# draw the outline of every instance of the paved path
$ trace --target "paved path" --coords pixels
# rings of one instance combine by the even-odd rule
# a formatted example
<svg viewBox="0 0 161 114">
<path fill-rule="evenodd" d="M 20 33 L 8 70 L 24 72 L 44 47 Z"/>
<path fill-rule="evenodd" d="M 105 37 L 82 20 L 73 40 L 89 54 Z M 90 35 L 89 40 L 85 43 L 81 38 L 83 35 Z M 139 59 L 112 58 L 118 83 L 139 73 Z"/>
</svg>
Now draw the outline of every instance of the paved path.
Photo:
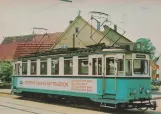
<svg viewBox="0 0 161 114">
<path fill-rule="evenodd" d="M 19 114 L 143 114 L 143 112 L 137 111 L 139 110 L 127 110 L 119 112 L 117 110 L 113 109 L 107 109 L 103 111 L 96 111 L 84 109 L 77 108 L 71 107 L 64 105 L 53 104 L 49 104 L 47 103 L 34 101 L 21 99 L 22 98 L 14 96 L 12 97 L 4 97 L 0 95 L 0 114 Z M 161 114 L 161 106 L 160 104 L 156 111 L 149 110 L 145 112 L 144 114 Z M 161 98 L 160 100 L 157 100 L 157 102 L 161 102 Z"/>
<path fill-rule="evenodd" d="M 154 100 L 159 99 L 161 99 L 161 86 L 159 91 L 152 91 L 152 97 Z M 11 89 L 0 89 L 0 93 L 3 94 L 11 94 Z"/>
<path fill-rule="evenodd" d="M 74 108 L 66 106 L 62 106 L 55 104 L 48 104 L 40 102 L 31 101 L 20 99 L 17 96 L 13 95 L 9 95 L 11 94 L 11 90 L 9 89 L 0 89 L 0 114 L 2 113 L 5 114 L 11 114 L 9 113 L 14 112 L 17 114 L 90 114 L 88 113 L 97 114 L 143 114 L 143 113 L 136 110 L 130 110 L 122 112 L 116 112 L 116 110 L 114 110 L 108 109 L 108 110 L 104 112 L 88 110 L 76 108 Z M 153 91 L 153 98 L 156 99 L 158 106 L 156 111 L 149 110 L 146 112 L 144 113 L 149 114 L 161 114 L 161 91 Z M 7 96 L 12 96 L 10 97 L 5 97 Z"/>
<path fill-rule="evenodd" d="M 0 93 L 3 94 L 11 94 L 11 89 L 0 89 Z"/>
</svg>

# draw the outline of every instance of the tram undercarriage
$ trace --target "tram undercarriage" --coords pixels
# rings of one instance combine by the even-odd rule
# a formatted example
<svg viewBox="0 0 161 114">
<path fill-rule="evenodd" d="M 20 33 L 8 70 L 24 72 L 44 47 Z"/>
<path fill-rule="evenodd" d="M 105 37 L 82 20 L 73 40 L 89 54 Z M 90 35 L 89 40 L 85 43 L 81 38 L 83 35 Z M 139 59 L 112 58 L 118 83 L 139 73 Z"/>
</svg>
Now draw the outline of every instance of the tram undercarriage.
<svg viewBox="0 0 161 114">
<path fill-rule="evenodd" d="M 149 99 L 144 99 L 132 100 L 128 102 L 124 102 L 123 104 L 123 102 L 119 103 L 119 101 L 107 99 L 92 99 L 81 97 L 66 96 L 51 94 L 38 93 L 28 92 L 23 92 L 21 93 L 13 93 L 20 96 L 21 96 L 25 98 L 33 98 L 33 99 L 35 98 L 40 100 L 53 101 L 58 100 L 56 101 L 60 103 L 65 102 L 67 102 L 72 104 L 73 102 L 76 105 L 85 105 L 90 104 L 90 106 L 94 106 L 93 108 L 100 106 L 99 109 L 102 108 L 112 108 L 118 110 L 134 109 L 138 109 L 140 111 L 146 111 L 147 109 L 156 110 L 157 105 L 156 101 L 152 101 Z M 115 102 L 115 104 L 111 104 L 110 102 Z"/>
<path fill-rule="evenodd" d="M 136 108 L 137 109 L 140 111 L 146 111 L 147 109 L 156 110 L 157 105 L 156 101 L 152 101 L 149 99 L 139 99 L 141 100 L 136 100 L 138 101 L 134 100 L 129 102 L 123 103 L 118 103 L 113 105 L 106 103 L 101 103 L 100 107 L 110 108 L 114 108 L 119 110 L 134 109 Z"/>
</svg>

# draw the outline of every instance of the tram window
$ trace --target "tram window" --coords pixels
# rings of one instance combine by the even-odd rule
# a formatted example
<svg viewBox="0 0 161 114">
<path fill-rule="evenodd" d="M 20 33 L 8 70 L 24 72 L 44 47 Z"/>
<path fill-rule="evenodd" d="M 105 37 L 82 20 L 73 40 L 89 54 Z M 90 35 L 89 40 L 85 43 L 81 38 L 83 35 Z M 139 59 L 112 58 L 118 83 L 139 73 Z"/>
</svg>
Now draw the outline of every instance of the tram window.
<svg viewBox="0 0 161 114">
<path fill-rule="evenodd" d="M 20 75 L 20 63 L 16 63 L 15 66 L 15 73 L 16 75 Z"/>
<path fill-rule="evenodd" d="M 81 75 L 88 75 L 88 58 L 82 58 L 78 60 L 78 74 Z"/>
<path fill-rule="evenodd" d="M 36 61 L 32 61 L 31 64 L 31 74 L 36 74 L 36 70 L 37 72 L 36 68 L 37 64 L 36 66 Z"/>
<path fill-rule="evenodd" d="M 151 68 L 150 63 L 150 59 L 149 62 L 148 66 L 150 66 L 148 67 L 149 73 L 149 77 L 151 74 L 151 69 L 149 68 Z"/>
<path fill-rule="evenodd" d="M 24 62 L 22 64 L 22 75 L 27 75 L 27 64 L 28 63 Z"/>
<path fill-rule="evenodd" d="M 72 59 L 68 59 L 64 60 L 64 74 L 67 75 L 72 75 L 73 73 L 73 63 Z"/>
<path fill-rule="evenodd" d="M 106 75 L 114 75 L 114 58 L 112 57 L 110 58 L 106 58 Z"/>
<path fill-rule="evenodd" d="M 43 75 L 47 75 L 47 61 L 41 61 L 40 66 L 40 74 Z"/>
<path fill-rule="evenodd" d="M 97 75 L 97 58 L 93 58 L 92 61 L 92 75 Z"/>
<path fill-rule="evenodd" d="M 147 60 L 143 60 L 135 59 L 134 62 L 134 74 L 148 74 L 148 61 Z"/>
<path fill-rule="evenodd" d="M 118 59 L 117 64 L 118 75 L 124 75 L 124 60 L 122 59 Z"/>
<path fill-rule="evenodd" d="M 102 58 L 93 58 L 92 61 L 92 75 L 102 75 Z"/>
<path fill-rule="evenodd" d="M 17 75 L 17 64 L 15 64 L 14 74 Z"/>
<path fill-rule="evenodd" d="M 125 62 L 125 75 L 128 76 L 132 76 L 132 60 L 130 59 L 126 59 Z"/>
<path fill-rule="evenodd" d="M 98 58 L 98 75 L 102 75 L 102 58 Z"/>
<path fill-rule="evenodd" d="M 59 73 L 59 60 L 52 60 L 51 67 L 51 74 L 54 75 L 58 75 Z"/>
</svg>

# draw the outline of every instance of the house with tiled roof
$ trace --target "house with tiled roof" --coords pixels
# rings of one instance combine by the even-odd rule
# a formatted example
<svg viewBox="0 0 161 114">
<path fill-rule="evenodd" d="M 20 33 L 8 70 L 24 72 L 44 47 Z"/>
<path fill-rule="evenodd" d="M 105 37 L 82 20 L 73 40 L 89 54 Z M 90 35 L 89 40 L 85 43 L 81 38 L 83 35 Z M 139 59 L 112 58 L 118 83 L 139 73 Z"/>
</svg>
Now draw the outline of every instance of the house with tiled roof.
<svg viewBox="0 0 161 114">
<path fill-rule="evenodd" d="M 13 60 L 14 55 L 17 47 L 17 44 L 15 43 L 11 43 L 13 44 L 1 44 L 0 47 L 0 61 L 4 61 Z"/>
<path fill-rule="evenodd" d="M 92 25 L 84 19 L 79 15 L 73 20 L 75 21 L 70 21 L 70 23 L 69 25 L 63 33 L 62 32 L 46 34 L 36 34 L 20 36 L 7 37 L 3 40 L 1 45 L 0 48 L 0 54 L 1 52 L 0 59 L 3 60 L 12 60 L 18 57 L 26 55 L 31 54 L 38 51 L 44 51 L 49 49 L 62 48 L 67 48 L 76 47 L 83 48 L 89 45 L 97 44 L 102 43 L 104 43 L 109 46 L 115 44 L 117 47 L 118 43 L 124 43 L 131 42 L 129 39 L 124 36 L 120 34 L 114 29 L 111 28 L 106 25 L 104 25 L 104 30 L 103 32 L 97 29 Z M 8 49 L 3 49 L 6 48 Z"/>
<path fill-rule="evenodd" d="M 36 34 L 20 36 L 6 37 L 2 42 L 0 46 L 0 60 L 3 61 L 12 60 L 17 58 L 18 57 L 31 54 L 36 52 L 37 51 L 44 51 L 49 49 L 55 41 L 59 38 L 62 33 L 60 32 L 56 32 L 58 33 L 41 34 Z"/>
<path fill-rule="evenodd" d="M 33 40 L 33 38 L 34 34 L 29 35 L 17 36 L 5 37 L 1 44 L 6 44 L 17 43 L 28 42 Z"/>
<path fill-rule="evenodd" d="M 103 32 L 99 30 L 84 19 L 83 20 L 82 16 L 78 15 L 74 20 L 75 21 L 71 21 L 69 25 L 66 29 L 63 34 L 61 34 L 60 38 L 53 44 L 51 49 L 53 48 L 72 47 L 76 47 L 83 48 L 87 46 L 87 45 L 91 45 L 100 43 L 104 43 L 109 46 L 114 45 L 112 44 L 118 45 L 116 44 L 122 43 L 133 42 L 127 38 L 119 33 L 114 29 L 111 28 L 106 25 L 104 25 L 104 30 Z"/>
</svg>

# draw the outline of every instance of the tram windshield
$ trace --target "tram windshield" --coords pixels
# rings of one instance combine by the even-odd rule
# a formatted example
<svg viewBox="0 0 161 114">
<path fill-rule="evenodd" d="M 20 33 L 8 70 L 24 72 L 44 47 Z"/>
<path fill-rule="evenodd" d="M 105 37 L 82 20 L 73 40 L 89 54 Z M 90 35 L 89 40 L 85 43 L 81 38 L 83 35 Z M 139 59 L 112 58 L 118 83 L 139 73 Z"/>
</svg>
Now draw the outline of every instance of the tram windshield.
<svg viewBox="0 0 161 114">
<path fill-rule="evenodd" d="M 148 74 L 148 61 L 146 60 L 136 59 L 135 58 L 133 62 L 134 62 L 133 66 L 134 65 L 133 69 L 134 67 L 134 74 Z"/>
</svg>

